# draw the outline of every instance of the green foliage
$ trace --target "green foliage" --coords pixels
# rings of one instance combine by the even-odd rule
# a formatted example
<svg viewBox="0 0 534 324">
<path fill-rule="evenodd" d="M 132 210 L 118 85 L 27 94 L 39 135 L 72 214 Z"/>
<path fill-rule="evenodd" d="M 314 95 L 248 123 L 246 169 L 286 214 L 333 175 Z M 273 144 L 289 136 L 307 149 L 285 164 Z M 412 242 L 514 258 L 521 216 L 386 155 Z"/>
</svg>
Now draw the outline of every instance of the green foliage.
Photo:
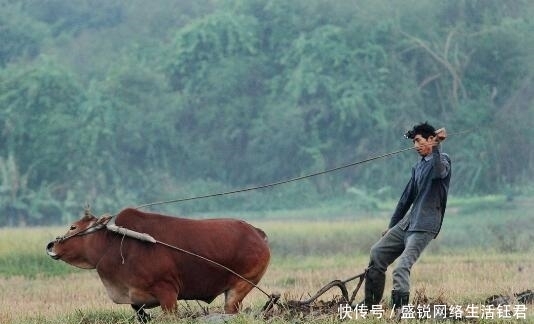
<svg viewBox="0 0 534 324">
<path fill-rule="evenodd" d="M 175 90 L 185 90 L 194 91 L 204 86 L 203 80 L 209 68 L 230 57 L 238 57 L 254 55 L 257 50 L 257 40 L 255 31 L 257 24 L 254 18 L 243 15 L 234 15 L 224 12 L 210 15 L 191 24 L 180 30 L 175 42 L 174 49 L 170 55 L 170 61 L 167 65 L 166 70 L 169 74 L 169 80 Z"/>
<path fill-rule="evenodd" d="M 28 180 L 29 173 L 21 174 L 13 155 L 9 155 L 6 159 L 0 156 L 0 213 L 4 216 L 0 218 L 0 226 L 23 226 L 29 224 L 47 224 L 53 222 L 56 217 L 60 219 L 64 211 L 62 203 L 55 198 L 50 187 L 43 183 L 37 188 L 29 187 Z"/>
<path fill-rule="evenodd" d="M 0 12 L 0 42 L 2 46 L 0 49 L 0 68 L 4 68 L 8 63 L 17 61 L 22 62 L 26 59 L 33 59 L 40 53 L 43 40 L 48 36 L 48 31 L 47 26 L 28 17 L 25 13 L 20 11 L 20 6 L 16 4 L 2 4 L 2 9 Z"/>
<path fill-rule="evenodd" d="M 342 165 L 412 144 L 400 142 L 403 131 L 421 120 L 447 127 L 452 136 L 443 146 L 453 160 L 452 192 L 457 195 L 516 192 L 534 176 L 533 142 L 531 130 L 534 78 L 533 4 L 528 1 L 466 1 L 426 2 L 411 0 L 393 4 L 388 0 L 350 2 L 317 0 L 185 1 L 43 1 L 3 1 L 0 16 L 0 121 L 0 157 L 16 166 L 6 170 L 2 176 L 0 224 L 35 224 L 73 220 L 86 202 L 99 212 L 114 212 L 125 206 L 267 184 Z M 381 200 L 395 198 L 402 187 L 417 156 L 405 154 L 295 184 L 238 196 L 191 202 L 168 210 L 198 212 L 288 209 L 315 206 L 322 201 L 335 201 L 335 197 L 354 199 L 353 208 L 365 210 L 379 207 Z"/>
<path fill-rule="evenodd" d="M 0 152 L 14 155 L 22 172 L 32 170 L 28 180 L 31 185 L 38 186 L 44 182 L 62 178 L 60 174 L 73 169 L 75 164 L 66 162 L 65 155 L 69 155 L 71 161 L 77 161 L 79 148 L 77 141 L 77 132 L 80 126 L 77 119 L 85 95 L 73 76 L 52 61 L 46 59 L 42 59 L 27 67 L 21 68 L 14 65 L 0 71 L 0 104 L 3 108 L 3 113 L 0 117 L 4 126 Z M 50 166 L 61 166 L 60 168 Z"/>
<path fill-rule="evenodd" d="M 123 16 L 122 8 L 119 1 L 111 1 L 77 0 L 65 2 L 60 0 L 39 1 L 33 0 L 23 0 L 21 6 L 23 11 L 26 12 L 36 20 L 43 22 L 51 26 L 54 37 L 63 33 L 73 34 L 77 34 L 81 32 L 85 29 L 90 29 L 111 28 L 122 22 Z M 95 6 L 100 10 L 94 10 Z"/>
</svg>

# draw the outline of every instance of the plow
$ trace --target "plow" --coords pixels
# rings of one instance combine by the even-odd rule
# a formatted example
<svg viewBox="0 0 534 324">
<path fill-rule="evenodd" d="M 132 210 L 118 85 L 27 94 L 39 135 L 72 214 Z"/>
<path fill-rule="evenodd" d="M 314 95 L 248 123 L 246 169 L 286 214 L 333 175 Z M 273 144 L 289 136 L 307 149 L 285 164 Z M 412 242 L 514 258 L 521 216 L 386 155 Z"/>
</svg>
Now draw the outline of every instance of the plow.
<svg viewBox="0 0 534 324">
<path fill-rule="evenodd" d="M 334 314 L 341 303 L 350 305 L 354 303 L 355 298 L 365 279 L 367 271 L 366 269 L 364 272 L 341 281 L 337 279 L 332 281 L 320 289 L 312 296 L 305 300 L 280 300 L 280 294 L 271 294 L 262 309 L 262 312 L 266 318 L 274 314 L 278 314 L 284 312 L 292 314 L 296 313 L 301 314 L 319 313 L 320 314 Z M 329 301 L 318 300 L 319 298 L 329 291 L 337 287 L 340 291 L 341 295 Z M 347 286 L 348 283 L 356 280 L 359 279 L 357 285 L 349 296 L 349 290 Z"/>
</svg>

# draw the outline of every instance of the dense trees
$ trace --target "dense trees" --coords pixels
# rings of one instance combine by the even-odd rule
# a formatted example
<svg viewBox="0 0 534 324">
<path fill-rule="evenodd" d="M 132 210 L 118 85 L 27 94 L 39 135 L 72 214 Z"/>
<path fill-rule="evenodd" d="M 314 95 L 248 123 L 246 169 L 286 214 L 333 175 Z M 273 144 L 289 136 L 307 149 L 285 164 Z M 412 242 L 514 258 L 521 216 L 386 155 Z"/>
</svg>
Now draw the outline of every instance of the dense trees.
<svg viewBox="0 0 534 324">
<path fill-rule="evenodd" d="M 333 167 L 412 145 L 402 140 L 402 132 L 415 123 L 427 120 L 437 126 L 447 126 L 452 135 L 445 147 L 454 160 L 453 194 L 464 195 L 501 192 L 526 185 L 534 174 L 533 140 L 530 134 L 534 113 L 533 7 L 530 1 L 406 1 L 392 5 L 390 1 L 260 0 L 226 1 L 87 1 L 20 1 L 0 1 L 0 124 L 0 225 L 35 224 L 61 221 L 74 215 L 86 201 L 102 212 L 113 212 L 124 206 L 150 201 L 188 196 L 269 183 Z M 359 200 L 363 197 L 396 197 L 407 176 L 401 170 L 408 169 L 416 157 L 409 154 L 266 191 L 178 206 L 180 211 L 277 208 L 311 204 L 337 197 Z"/>
</svg>

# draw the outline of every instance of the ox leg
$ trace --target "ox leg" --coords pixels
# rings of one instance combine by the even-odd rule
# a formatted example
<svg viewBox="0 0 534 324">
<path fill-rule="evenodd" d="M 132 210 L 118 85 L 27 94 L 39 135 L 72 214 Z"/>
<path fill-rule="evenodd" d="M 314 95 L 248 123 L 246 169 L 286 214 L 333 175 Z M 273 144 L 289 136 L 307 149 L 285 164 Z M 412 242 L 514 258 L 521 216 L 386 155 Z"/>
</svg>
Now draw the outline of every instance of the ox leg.
<svg viewBox="0 0 534 324">
<path fill-rule="evenodd" d="M 234 314 L 238 312 L 241 305 L 241 303 L 244 298 L 250 291 L 253 287 L 248 282 L 240 281 L 230 289 L 225 292 L 225 304 L 224 309 L 226 314 Z"/>
<path fill-rule="evenodd" d="M 144 324 L 149 322 L 151 320 L 151 316 L 144 310 L 144 305 L 136 305 L 132 304 L 131 307 L 135 310 L 137 319 L 139 322 Z"/>
<path fill-rule="evenodd" d="M 166 289 L 164 290 L 158 294 L 156 294 L 156 296 L 160 304 L 162 310 L 166 313 L 176 313 L 177 311 L 177 300 L 178 294 L 170 289 Z"/>
</svg>

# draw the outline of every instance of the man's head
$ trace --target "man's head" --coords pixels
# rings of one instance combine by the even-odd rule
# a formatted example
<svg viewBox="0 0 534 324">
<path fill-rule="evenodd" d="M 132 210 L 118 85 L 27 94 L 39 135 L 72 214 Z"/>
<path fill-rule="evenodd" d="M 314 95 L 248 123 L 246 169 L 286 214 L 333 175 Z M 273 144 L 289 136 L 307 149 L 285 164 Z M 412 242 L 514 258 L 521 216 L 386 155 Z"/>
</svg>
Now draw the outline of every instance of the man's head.
<svg viewBox="0 0 534 324">
<path fill-rule="evenodd" d="M 406 132 L 405 137 L 410 139 L 414 142 L 414 147 L 421 156 L 426 156 L 432 153 L 432 147 L 437 144 L 436 137 L 436 129 L 432 126 L 426 122 L 414 126 L 413 129 Z"/>
</svg>

